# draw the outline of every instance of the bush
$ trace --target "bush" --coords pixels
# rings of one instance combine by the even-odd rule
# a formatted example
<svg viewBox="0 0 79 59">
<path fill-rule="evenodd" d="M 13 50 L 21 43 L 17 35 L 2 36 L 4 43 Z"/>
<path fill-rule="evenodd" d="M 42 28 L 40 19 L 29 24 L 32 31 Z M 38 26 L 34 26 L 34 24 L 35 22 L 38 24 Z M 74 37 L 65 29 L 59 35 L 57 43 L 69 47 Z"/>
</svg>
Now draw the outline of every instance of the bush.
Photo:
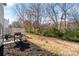
<svg viewBox="0 0 79 59">
<path fill-rule="evenodd" d="M 49 28 L 47 29 L 43 28 L 39 30 L 41 36 L 42 35 L 52 37 L 59 37 L 59 38 L 71 41 L 74 41 L 79 42 L 79 30 L 77 28 L 76 30 L 72 29 L 65 29 L 65 31 L 61 31 L 55 28 Z"/>
<path fill-rule="evenodd" d="M 30 33 L 35 33 L 35 29 L 33 27 L 30 31 Z"/>
<path fill-rule="evenodd" d="M 63 31 L 61 31 L 55 28 L 40 28 L 39 30 L 37 29 L 32 28 L 30 31 L 30 33 L 32 33 L 45 36 L 52 37 L 56 37 L 66 40 L 79 42 L 79 28 L 77 29 L 66 29 Z M 29 31 L 29 30 L 28 29 L 28 31 Z"/>
<path fill-rule="evenodd" d="M 47 29 L 41 28 L 39 31 L 40 35 L 44 35 L 44 37 L 47 33 Z"/>
<path fill-rule="evenodd" d="M 64 33 L 61 31 L 55 28 L 54 28 L 52 33 L 56 36 L 58 37 L 62 37 Z"/>
<path fill-rule="evenodd" d="M 77 30 L 74 30 L 66 29 L 62 38 L 66 40 L 74 41 L 79 42 L 79 32 L 78 34 Z"/>
<path fill-rule="evenodd" d="M 4 37 L 7 36 L 10 38 L 12 37 L 11 33 L 6 33 L 4 36 Z"/>
<path fill-rule="evenodd" d="M 25 31 L 29 33 L 36 33 L 36 30 L 33 28 L 29 29 L 31 28 L 25 28 Z"/>
<path fill-rule="evenodd" d="M 39 30 L 40 34 L 45 36 L 54 37 L 62 37 L 63 36 L 63 32 L 62 32 L 59 30 L 54 28 L 50 28 L 46 29 L 47 28 L 43 28 Z"/>
</svg>

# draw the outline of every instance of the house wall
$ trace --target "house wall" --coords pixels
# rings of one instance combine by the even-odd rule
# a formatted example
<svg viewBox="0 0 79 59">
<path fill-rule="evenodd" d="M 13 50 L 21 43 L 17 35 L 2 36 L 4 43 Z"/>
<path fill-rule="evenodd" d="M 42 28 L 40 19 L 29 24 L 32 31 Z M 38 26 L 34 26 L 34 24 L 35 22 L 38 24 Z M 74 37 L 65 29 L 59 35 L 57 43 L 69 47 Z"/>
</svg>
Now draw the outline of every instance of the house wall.
<svg viewBox="0 0 79 59">
<path fill-rule="evenodd" d="M 4 19 L 4 34 L 9 33 L 9 21 L 10 20 Z"/>
<path fill-rule="evenodd" d="M 0 35 L 4 34 L 3 33 L 3 29 L 4 23 L 4 9 L 3 4 L 0 3 Z"/>
<path fill-rule="evenodd" d="M 3 35 L 4 29 L 4 7 L 2 3 L 0 3 L 0 46 L 2 46 L 3 42 L 3 38 L 2 40 L 1 35 Z"/>
</svg>

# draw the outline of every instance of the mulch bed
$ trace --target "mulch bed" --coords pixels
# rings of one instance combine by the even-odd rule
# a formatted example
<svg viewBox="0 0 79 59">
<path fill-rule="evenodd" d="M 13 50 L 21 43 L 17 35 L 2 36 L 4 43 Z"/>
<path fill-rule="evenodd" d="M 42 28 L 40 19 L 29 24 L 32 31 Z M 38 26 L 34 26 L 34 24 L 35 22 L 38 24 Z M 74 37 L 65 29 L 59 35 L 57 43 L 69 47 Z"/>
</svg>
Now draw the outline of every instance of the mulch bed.
<svg viewBox="0 0 79 59">
<path fill-rule="evenodd" d="M 24 41 L 15 42 L 15 43 L 8 44 L 4 46 L 4 55 L 7 56 L 57 56 L 55 54 L 51 53 L 50 52 L 40 48 L 40 47 L 37 46 L 32 43 L 27 41 L 28 40 L 24 40 Z"/>
</svg>

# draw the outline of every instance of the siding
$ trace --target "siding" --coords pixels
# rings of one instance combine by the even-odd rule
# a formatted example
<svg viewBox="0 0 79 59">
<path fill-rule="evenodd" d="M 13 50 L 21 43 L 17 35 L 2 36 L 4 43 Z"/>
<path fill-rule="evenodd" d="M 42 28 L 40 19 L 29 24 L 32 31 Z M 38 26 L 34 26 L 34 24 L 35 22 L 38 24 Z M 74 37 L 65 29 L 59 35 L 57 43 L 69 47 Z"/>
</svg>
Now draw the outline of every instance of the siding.
<svg viewBox="0 0 79 59">
<path fill-rule="evenodd" d="M 2 3 L 0 3 L 0 46 L 1 46 L 3 42 L 3 38 L 2 40 L 1 36 L 3 34 L 3 30 L 4 18 L 4 8 Z"/>
</svg>

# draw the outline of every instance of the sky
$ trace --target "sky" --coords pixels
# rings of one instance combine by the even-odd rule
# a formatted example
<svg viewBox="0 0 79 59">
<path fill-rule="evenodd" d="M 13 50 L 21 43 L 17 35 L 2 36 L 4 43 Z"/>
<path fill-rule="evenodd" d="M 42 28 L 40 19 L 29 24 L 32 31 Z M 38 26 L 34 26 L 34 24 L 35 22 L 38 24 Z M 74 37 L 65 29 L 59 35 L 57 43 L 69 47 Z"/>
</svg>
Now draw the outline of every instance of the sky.
<svg viewBox="0 0 79 59">
<path fill-rule="evenodd" d="M 7 3 L 7 6 L 4 7 L 4 18 L 9 20 L 9 24 L 10 24 L 14 21 L 16 21 L 16 15 L 14 13 L 14 8 L 16 3 Z M 47 20 L 47 22 L 48 22 L 48 21 Z"/>
<path fill-rule="evenodd" d="M 14 9 L 13 11 L 14 7 L 14 5 L 17 3 L 7 3 L 7 6 L 4 7 L 4 18 L 8 20 L 9 20 L 9 24 L 10 24 L 14 21 L 16 21 L 16 18 L 15 20 L 16 16 L 14 13 Z"/>
<path fill-rule="evenodd" d="M 17 20 L 16 15 L 14 13 L 14 8 L 16 3 L 7 3 L 7 6 L 4 7 L 4 18 L 8 20 L 9 20 L 9 24 L 13 23 L 12 22 Z M 59 8 L 57 7 L 55 8 L 59 11 Z M 59 12 L 59 14 L 60 16 L 61 12 Z M 48 21 L 47 20 L 47 22 L 48 22 Z"/>
<path fill-rule="evenodd" d="M 4 7 L 4 18 L 9 20 L 9 24 L 10 24 L 14 21 L 16 21 L 16 15 L 14 13 L 14 8 L 16 3 L 7 3 L 7 6 Z M 28 5 L 28 4 L 27 3 L 27 5 Z M 48 22 L 48 21 L 47 20 L 47 22 Z"/>
<path fill-rule="evenodd" d="M 7 3 L 7 6 L 4 7 L 4 18 L 9 20 L 9 24 L 11 24 L 14 20 L 15 22 L 15 16 L 13 12 L 13 9 L 14 3 Z"/>
</svg>

